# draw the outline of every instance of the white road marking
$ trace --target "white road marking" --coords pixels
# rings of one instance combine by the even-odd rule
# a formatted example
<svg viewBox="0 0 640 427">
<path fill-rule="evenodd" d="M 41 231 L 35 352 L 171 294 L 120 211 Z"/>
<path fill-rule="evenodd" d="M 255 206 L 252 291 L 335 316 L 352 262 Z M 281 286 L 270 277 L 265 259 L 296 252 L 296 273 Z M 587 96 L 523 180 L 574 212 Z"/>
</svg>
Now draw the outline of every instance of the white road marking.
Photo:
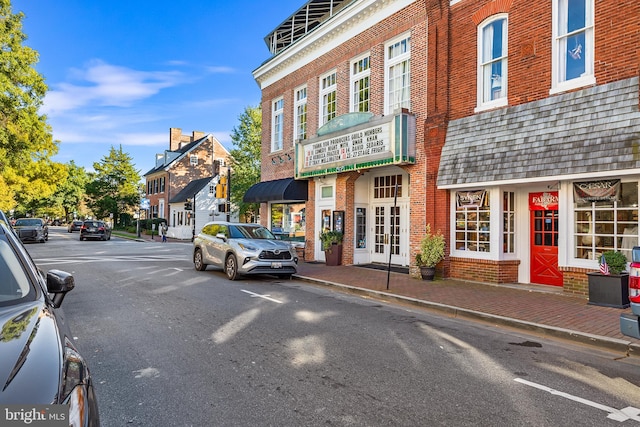
<svg viewBox="0 0 640 427">
<path fill-rule="evenodd" d="M 545 391 L 551 394 L 563 397 L 601 410 L 609 413 L 607 418 L 621 422 L 628 420 L 632 420 L 640 422 L 640 409 L 632 407 L 627 407 L 620 410 L 569 394 L 535 383 L 519 378 L 515 378 L 514 381 Z"/>
<path fill-rule="evenodd" d="M 252 296 L 253 297 L 257 297 L 269 300 L 277 303 L 282 304 L 283 302 L 272 298 L 271 299 L 269 295 L 262 295 L 254 293 L 250 291 L 244 290 L 240 290 Z"/>
</svg>

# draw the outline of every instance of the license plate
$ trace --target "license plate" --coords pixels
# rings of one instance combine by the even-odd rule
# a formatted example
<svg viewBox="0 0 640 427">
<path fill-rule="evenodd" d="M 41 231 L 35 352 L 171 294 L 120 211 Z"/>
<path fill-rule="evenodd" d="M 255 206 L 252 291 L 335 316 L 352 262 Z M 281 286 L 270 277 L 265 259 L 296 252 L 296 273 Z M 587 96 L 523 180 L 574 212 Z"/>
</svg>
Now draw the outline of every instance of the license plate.
<svg viewBox="0 0 640 427">
<path fill-rule="evenodd" d="M 282 268 L 282 263 L 280 262 L 272 262 L 271 264 L 271 268 L 275 268 L 277 269 Z"/>
</svg>

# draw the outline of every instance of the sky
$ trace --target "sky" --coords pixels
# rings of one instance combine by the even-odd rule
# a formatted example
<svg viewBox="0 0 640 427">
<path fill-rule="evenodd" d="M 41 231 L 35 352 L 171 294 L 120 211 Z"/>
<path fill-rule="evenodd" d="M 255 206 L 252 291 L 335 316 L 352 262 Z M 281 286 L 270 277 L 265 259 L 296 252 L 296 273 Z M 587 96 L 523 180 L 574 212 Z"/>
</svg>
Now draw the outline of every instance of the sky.
<svg viewBox="0 0 640 427">
<path fill-rule="evenodd" d="M 259 106 L 261 97 L 260 89 L 251 73 L 271 56 L 263 38 L 304 4 L 305 0 L 280 0 L 273 2 L 258 0 L 110 0 L 12 0 L 13 13 L 24 12 L 23 31 L 27 38 L 24 44 L 39 52 L 39 61 L 34 68 L 44 77 L 49 89 L 40 112 L 46 115 L 55 140 L 59 140 L 59 153 L 52 159 L 63 164 L 72 161 L 89 171 L 109 153 L 111 147 L 120 148 L 130 155 L 137 170 L 143 175 L 155 166 L 155 154 L 169 149 L 169 128 L 181 128 L 184 135 L 197 131 L 213 134 L 228 150 L 233 148 L 230 135 L 246 108 Z"/>
</svg>

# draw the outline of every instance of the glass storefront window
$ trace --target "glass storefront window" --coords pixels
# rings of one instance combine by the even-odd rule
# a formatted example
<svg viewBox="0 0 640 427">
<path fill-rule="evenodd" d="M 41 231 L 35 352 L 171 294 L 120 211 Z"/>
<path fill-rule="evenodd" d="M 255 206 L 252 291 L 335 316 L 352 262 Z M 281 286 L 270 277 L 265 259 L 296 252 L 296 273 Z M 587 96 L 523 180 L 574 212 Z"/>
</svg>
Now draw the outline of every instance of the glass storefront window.
<svg viewBox="0 0 640 427">
<path fill-rule="evenodd" d="M 355 231 L 356 237 L 356 249 L 362 249 L 366 248 L 366 208 L 356 208 L 356 227 Z"/>
<path fill-rule="evenodd" d="M 487 191 L 481 205 L 475 206 L 458 206 L 456 210 L 456 218 L 455 249 L 460 250 L 486 252 L 490 252 L 490 205 L 489 203 L 490 195 Z"/>
<path fill-rule="evenodd" d="M 515 192 L 503 192 L 503 253 L 514 253 L 515 251 Z"/>
<path fill-rule="evenodd" d="M 289 204 L 271 204 L 271 230 L 276 236 L 280 236 L 284 240 L 300 241 L 304 242 L 305 238 L 305 203 L 293 203 Z"/>
<path fill-rule="evenodd" d="M 576 258 L 599 260 L 602 254 L 607 251 L 621 251 L 626 257 L 631 262 L 631 251 L 633 247 L 638 245 L 638 182 L 629 182 L 620 184 L 620 195 L 617 201 L 598 201 L 578 203 L 574 203 L 574 226 L 575 232 L 574 239 L 575 249 L 574 254 Z"/>
</svg>

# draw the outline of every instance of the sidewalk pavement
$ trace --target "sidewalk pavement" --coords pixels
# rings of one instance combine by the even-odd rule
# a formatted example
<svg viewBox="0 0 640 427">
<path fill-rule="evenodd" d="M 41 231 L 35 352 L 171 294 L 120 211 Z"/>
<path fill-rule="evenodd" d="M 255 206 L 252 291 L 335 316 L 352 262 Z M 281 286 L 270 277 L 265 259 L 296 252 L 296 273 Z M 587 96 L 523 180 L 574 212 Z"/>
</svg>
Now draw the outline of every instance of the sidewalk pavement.
<svg viewBox="0 0 640 427">
<path fill-rule="evenodd" d="M 398 273 L 352 265 L 348 266 L 327 266 L 323 263 L 301 261 L 295 278 L 369 297 L 415 305 L 434 310 L 454 318 L 467 318 L 499 325 L 518 328 L 550 337 L 560 338 L 619 352 L 640 358 L 640 341 L 621 334 L 619 319 L 621 313 L 631 312 L 631 308 L 623 309 L 590 305 L 587 297 L 563 293 L 560 287 L 536 285 L 496 285 L 447 279 L 438 279 L 431 281 L 416 279 L 405 273 Z M 150 241 L 152 237 L 143 235 L 139 240 Z M 188 242 L 183 240 L 167 239 L 171 242 Z M 160 238 L 156 235 L 154 241 L 161 243 Z"/>
</svg>

